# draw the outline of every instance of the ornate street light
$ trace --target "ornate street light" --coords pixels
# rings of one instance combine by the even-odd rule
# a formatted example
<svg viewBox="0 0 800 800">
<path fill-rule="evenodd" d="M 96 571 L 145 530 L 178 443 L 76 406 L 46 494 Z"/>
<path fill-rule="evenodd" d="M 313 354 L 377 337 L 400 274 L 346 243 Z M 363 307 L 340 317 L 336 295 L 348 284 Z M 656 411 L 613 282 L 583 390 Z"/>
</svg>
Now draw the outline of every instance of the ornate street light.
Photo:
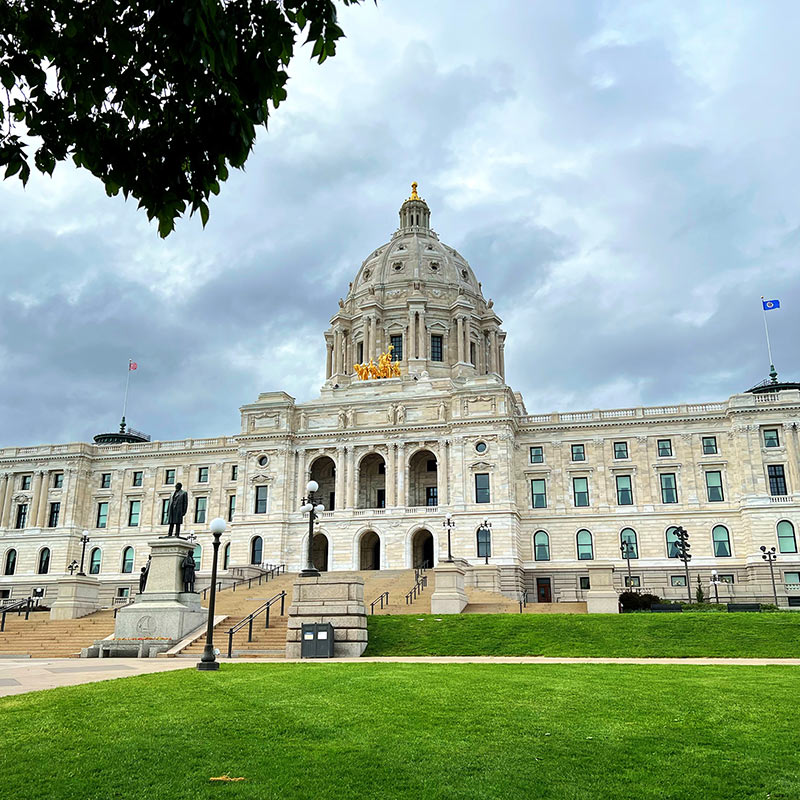
<svg viewBox="0 0 800 800">
<path fill-rule="evenodd" d="M 447 532 L 448 555 L 447 560 L 449 562 L 453 562 L 451 547 L 451 531 L 455 528 L 456 524 L 452 517 L 452 513 L 446 512 L 445 519 L 443 522 L 443 526 Z"/>
<path fill-rule="evenodd" d="M 300 577 L 319 577 L 320 573 L 315 567 L 313 563 L 313 549 L 314 523 L 320 513 L 324 511 L 324 505 L 318 502 L 318 499 L 315 494 L 319 488 L 319 484 L 313 480 L 309 480 L 306 489 L 306 496 L 302 499 L 301 512 L 309 514 L 309 521 L 308 542 L 306 558 L 306 567 L 300 572 Z"/>
<path fill-rule="evenodd" d="M 491 555 L 491 532 L 492 524 L 486 517 L 477 532 L 477 542 L 478 548 L 477 553 L 478 557 L 484 557 L 488 566 L 488 560 Z"/>
<path fill-rule="evenodd" d="M 75 571 L 78 567 L 78 561 L 73 559 L 73 561 L 69 564 L 67 568 L 70 572 L 70 576 L 73 576 Z"/>
<path fill-rule="evenodd" d="M 630 562 L 634 548 L 632 543 L 626 539 L 622 541 L 620 549 L 623 557 L 627 562 L 628 580 L 628 584 L 627 588 L 632 589 L 632 583 L 631 566 Z"/>
<path fill-rule="evenodd" d="M 213 633 L 214 623 L 218 552 L 220 545 L 220 538 L 226 527 L 226 521 L 221 518 L 216 518 L 210 522 L 210 530 L 213 535 L 213 553 L 210 594 L 209 602 L 206 641 L 201 659 L 195 667 L 201 671 L 211 671 L 219 669 L 219 664 L 216 659 L 213 643 Z"/>
<path fill-rule="evenodd" d="M 689 540 L 689 534 L 682 526 L 677 526 L 674 532 L 677 539 L 675 545 L 678 552 L 678 558 L 684 563 L 686 579 L 687 592 L 689 604 L 692 604 L 691 587 L 689 573 L 688 564 L 692 557 L 689 551 L 690 547 Z"/>
<path fill-rule="evenodd" d="M 773 592 L 774 602 L 777 607 L 778 604 L 773 563 L 777 558 L 776 548 L 773 546 L 767 550 L 766 546 L 761 546 L 760 549 L 762 552 L 762 558 L 769 563 Z"/>
<path fill-rule="evenodd" d="M 84 567 L 86 545 L 89 543 L 90 539 L 88 534 L 88 530 L 84 530 L 81 539 L 79 540 L 82 544 L 82 548 L 80 566 L 78 573 L 79 576 L 85 576 Z"/>
<path fill-rule="evenodd" d="M 715 603 L 719 605 L 719 596 L 718 587 L 721 582 L 718 575 L 718 572 L 715 568 L 712 572 L 711 584 L 714 588 L 715 596 Z"/>
</svg>

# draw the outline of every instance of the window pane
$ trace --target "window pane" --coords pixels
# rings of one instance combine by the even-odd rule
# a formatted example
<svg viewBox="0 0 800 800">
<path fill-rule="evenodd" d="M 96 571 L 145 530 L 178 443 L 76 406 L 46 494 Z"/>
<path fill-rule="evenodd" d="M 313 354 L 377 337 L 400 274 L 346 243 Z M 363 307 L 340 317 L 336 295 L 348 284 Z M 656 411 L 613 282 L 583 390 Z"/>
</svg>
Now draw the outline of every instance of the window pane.
<svg viewBox="0 0 800 800">
<path fill-rule="evenodd" d="M 58 526 L 59 517 L 60 513 L 60 502 L 54 502 L 50 504 L 50 510 L 48 523 L 48 527 L 54 528 Z"/>
<path fill-rule="evenodd" d="M 630 528 L 626 528 L 620 533 L 621 545 L 621 550 L 623 558 L 628 559 L 638 559 L 638 545 L 636 532 Z"/>
<path fill-rule="evenodd" d="M 267 494 L 268 486 L 256 486 L 255 513 L 263 514 L 267 512 Z"/>
<path fill-rule="evenodd" d="M 669 528 L 666 533 L 667 551 L 668 558 L 678 558 L 679 552 L 677 545 L 678 539 L 675 533 L 676 529 L 674 526 Z"/>
<path fill-rule="evenodd" d="M 547 506 L 546 497 L 546 483 L 545 479 L 535 479 L 531 481 L 532 499 L 532 504 L 533 508 L 544 508 Z"/>
<path fill-rule="evenodd" d="M 588 479 L 586 478 L 573 478 L 574 504 L 577 507 L 584 507 L 589 506 Z"/>
<path fill-rule="evenodd" d="M 228 521 L 232 521 L 234 517 L 236 506 L 236 495 L 230 495 L 228 505 Z"/>
<path fill-rule="evenodd" d="M 536 446 L 534 447 L 530 447 L 530 463 L 543 463 L 544 460 L 543 455 L 543 448 L 540 446 Z"/>
<path fill-rule="evenodd" d="M 477 531 L 477 556 L 481 558 L 491 557 L 491 531 L 485 528 L 482 528 Z"/>
<path fill-rule="evenodd" d="M 796 585 L 800 584 L 800 572 L 784 572 L 784 583 L 792 585 Z"/>
<path fill-rule="evenodd" d="M 123 552 L 122 563 L 122 573 L 132 573 L 133 569 L 134 552 L 132 547 L 126 547 Z"/>
<path fill-rule="evenodd" d="M 578 532 L 576 539 L 577 543 L 577 552 L 579 560 L 589 560 L 593 559 L 593 550 L 591 533 L 585 529 Z"/>
<path fill-rule="evenodd" d="M 426 487 L 426 506 L 430 507 L 434 507 L 438 505 L 438 487 L 434 486 L 429 486 L 431 487 Z"/>
<path fill-rule="evenodd" d="M 549 537 L 547 533 L 543 531 L 537 531 L 534 537 L 534 559 L 537 561 L 546 561 L 550 560 L 549 541 Z"/>
<path fill-rule="evenodd" d="M 662 473 L 660 476 L 662 499 L 662 503 L 677 503 L 677 493 L 676 482 L 674 473 Z"/>
<path fill-rule="evenodd" d="M 617 476 L 616 480 L 617 492 L 617 501 L 618 505 L 633 505 L 631 476 Z"/>
<path fill-rule="evenodd" d="M 17 506 L 16 529 L 21 529 L 25 528 L 27 517 L 28 505 L 24 503 Z"/>
<path fill-rule="evenodd" d="M 787 490 L 783 465 L 768 465 L 768 473 L 770 493 L 773 496 L 783 496 L 787 495 Z"/>
<path fill-rule="evenodd" d="M 628 459 L 628 447 L 627 442 L 614 442 L 614 459 Z"/>
<path fill-rule="evenodd" d="M 107 526 L 108 506 L 107 502 L 98 503 L 97 523 L 96 528 L 106 528 Z"/>
<path fill-rule="evenodd" d="M 195 523 L 203 523 L 206 521 L 207 497 L 196 497 L 195 518 Z"/>
<path fill-rule="evenodd" d="M 431 360 L 440 362 L 443 361 L 443 337 L 440 335 L 431 335 Z"/>
<path fill-rule="evenodd" d="M 262 537 L 258 536 L 252 540 L 251 547 L 251 555 L 250 564 L 258 564 L 262 562 L 263 544 Z"/>
<path fill-rule="evenodd" d="M 590 580 L 588 576 L 579 576 L 579 588 L 582 590 L 586 590 L 590 589 Z"/>
<path fill-rule="evenodd" d="M 50 556 L 50 552 L 49 548 L 43 548 L 40 554 L 38 566 L 38 574 L 47 574 L 49 571 Z"/>
<path fill-rule="evenodd" d="M 17 551 L 14 549 L 12 549 L 7 552 L 5 561 L 4 570 L 4 575 L 12 575 L 15 573 L 17 556 Z"/>
<path fill-rule="evenodd" d="M 778 523 L 777 527 L 777 531 L 779 548 L 779 552 L 784 553 L 797 553 L 797 548 L 794 527 L 790 522 L 785 520 Z"/>
<path fill-rule="evenodd" d="M 583 444 L 577 444 L 571 446 L 572 458 L 573 461 L 585 461 L 585 449 Z"/>
<path fill-rule="evenodd" d="M 169 498 L 165 498 L 161 500 L 161 525 L 168 525 L 169 522 L 168 515 L 169 504 L 170 502 Z"/>
<path fill-rule="evenodd" d="M 102 554 L 100 548 L 94 548 L 91 553 L 90 558 L 90 567 L 89 571 L 92 575 L 100 573 L 101 564 L 101 560 Z"/>
<path fill-rule="evenodd" d="M 198 470 L 198 482 L 208 482 L 208 476 L 209 472 L 208 467 L 200 467 Z"/>
<path fill-rule="evenodd" d="M 476 497 L 476 503 L 490 503 L 489 477 L 489 473 L 478 473 L 475 475 Z"/>
<path fill-rule="evenodd" d="M 702 440 L 703 454 L 717 454 L 717 449 L 716 438 L 712 436 L 708 437 L 703 437 Z"/>
<path fill-rule="evenodd" d="M 667 456 L 672 456 L 672 449 L 671 440 L 667 439 L 657 440 L 658 454 L 660 457 Z"/>
<path fill-rule="evenodd" d="M 238 480 L 238 465 L 233 465 L 231 469 L 231 480 L 234 481 Z"/>
<path fill-rule="evenodd" d="M 686 586 L 686 579 L 684 575 L 672 575 L 670 579 L 671 586 L 675 587 Z"/>
<path fill-rule="evenodd" d="M 391 358 L 392 361 L 401 361 L 403 358 L 403 339 L 402 335 L 392 335 L 390 338 L 390 343 L 393 348 Z"/>
<path fill-rule="evenodd" d="M 630 576 L 624 575 L 624 585 L 629 588 L 637 588 L 641 586 L 641 581 L 640 576 Z"/>
<path fill-rule="evenodd" d="M 55 488 L 63 488 L 63 473 L 56 473 L 54 477 L 54 481 L 53 486 Z"/>
<path fill-rule="evenodd" d="M 724 500 L 722 484 L 721 472 L 717 471 L 706 472 L 707 495 L 709 502 L 720 502 Z"/>
<path fill-rule="evenodd" d="M 101 488 L 110 488 L 111 484 L 111 473 L 104 473 L 101 477 Z"/>
<path fill-rule="evenodd" d="M 174 484 L 175 480 L 175 476 L 176 472 L 175 469 L 165 469 L 165 477 L 164 484 Z"/>
<path fill-rule="evenodd" d="M 777 429 L 771 429 L 769 430 L 764 430 L 763 434 L 765 447 L 779 447 L 779 438 Z"/>
<path fill-rule="evenodd" d="M 730 557 L 731 553 L 729 531 L 723 526 L 720 525 L 713 528 L 712 535 L 715 557 Z"/>
<path fill-rule="evenodd" d="M 141 505 L 141 501 L 136 500 L 134 501 L 130 501 L 129 508 L 129 526 L 138 526 L 139 524 L 140 511 Z"/>
<path fill-rule="evenodd" d="M 133 474 L 133 478 L 132 485 L 136 487 L 142 486 L 143 478 L 143 473 L 140 471 L 135 471 Z"/>
</svg>

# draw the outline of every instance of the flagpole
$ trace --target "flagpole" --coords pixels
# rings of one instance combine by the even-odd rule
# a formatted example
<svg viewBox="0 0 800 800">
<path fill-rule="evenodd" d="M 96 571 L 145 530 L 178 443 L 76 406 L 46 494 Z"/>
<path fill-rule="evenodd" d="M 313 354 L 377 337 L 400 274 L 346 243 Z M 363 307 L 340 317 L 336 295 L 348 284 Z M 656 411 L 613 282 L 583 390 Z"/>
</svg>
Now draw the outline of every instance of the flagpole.
<svg viewBox="0 0 800 800">
<path fill-rule="evenodd" d="M 120 432 L 123 433 L 125 432 L 125 421 L 127 405 L 129 383 L 131 368 L 131 361 L 129 358 L 126 380 L 122 417 L 120 428 Z"/>
<path fill-rule="evenodd" d="M 767 318 L 765 304 L 764 306 L 765 299 L 762 295 L 762 312 L 764 321 L 767 346 L 770 365 L 770 378 L 772 379 L 772 383 L 776 383 L 777 373 L 775 369 L 771 351 L 771 347 L 770 343 Z"/>
</svg>

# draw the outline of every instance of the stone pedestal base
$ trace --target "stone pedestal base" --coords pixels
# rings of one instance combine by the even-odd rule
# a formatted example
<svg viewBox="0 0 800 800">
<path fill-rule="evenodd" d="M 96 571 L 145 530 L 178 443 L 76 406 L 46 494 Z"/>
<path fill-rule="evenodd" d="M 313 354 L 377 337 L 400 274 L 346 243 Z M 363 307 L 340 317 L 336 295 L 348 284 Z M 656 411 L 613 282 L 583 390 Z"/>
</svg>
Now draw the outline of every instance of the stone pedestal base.
<svg viewBox="0 0 800 800">
<path fill-rule="evenodd" d="M 465 572 L 457 563 L 445 562 L 440 562 L 434 571 L 435 575 L 435 589 L 431 597 L 431 614 L 459 614 L 467 604 L 467 599 L 464 588 L 465 580 Z"/>
<path fill-rule="evenodd" d="M 99 596 L 99 580 L 91 576 L 74 576 L 64 578 L 59 581 L 57 598 L 51 607 L 50 620 L 60 620 L 75 619 L 92 613 L 100 609 Z"/>
<path fill-rule="evenodd" d="M 597 563 L 588 567 L 590 588 L 585 594 L 588 613 L 619 613 L 619 596 L 613 586 L 613 565 Z"/>
<path fill-rule="evenodd" d="M 474 565 L 470 568 L 471 578 L 471 585 L 480 590 L 499 593 L 501 591 L 500 570 L 499 566 L 493 565 L 479 564 L 481 565 Z"/>
<path fill-rule="evenodd" d="M 364 580 L 359 577 L 335 577 L 329 573 L 316 578 L 300 578 L 294 584 L 291 604 L 288 610 L 288 622 L 286 652 L 286 658 L 299 658 L 301 654 L 301 629 L 303 623 L 332 623 L 334 630 L 334 657 L 360 657 L 367 646 L 367 618 L 364 600 Z"/>
</svg>

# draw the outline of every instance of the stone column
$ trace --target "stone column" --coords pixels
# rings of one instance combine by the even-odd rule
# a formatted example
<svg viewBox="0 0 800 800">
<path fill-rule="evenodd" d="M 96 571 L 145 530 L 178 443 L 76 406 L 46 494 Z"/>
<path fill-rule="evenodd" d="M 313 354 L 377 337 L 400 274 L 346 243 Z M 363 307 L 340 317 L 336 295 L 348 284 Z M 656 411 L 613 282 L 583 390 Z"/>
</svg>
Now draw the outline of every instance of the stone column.
<svg viewBox="0 0 800 800">
<path fill-rule="evenodd" d="M 333 370 L 334 374 L 341 374 L 341 337 L 339 329 L 335 329 L 333 335 L 334 339 L 333 344 Z"/>
<path fill-rule="evenodd" d="M 407 346 L 408 352 L 405 357 L 409 360 L 415 357 L 416 353 L 415 349 L 416 347 L 416 337 L 415 316 L 415 312 L 411 311 L 409 313 L 409 324 L 407 340 Z"/>
<path fill-rule="evenodd" d="M 458 345 L 457 350 L 458 358 L 458 362 L 462 362 L 465 360 L 464 355 L 464 332 L 463 317 L 459 316 L 457 319 L 457 339 Z"/>
<path fill-rule="evenodd" d="M 34 475 L 31 500 L 31 505 L 28 518 L 32 527 L 36 527 L 36 521 L 38 517 L 38 513 L 41 491 L 41 487 L 43 474 L 42 471 L 36 471 Z"/>
<path fill-rule="evenodd" d="M 7 475 L 5 490 L 5 497 L 3 505 L 3 513 L 2 520 L 0 523 L 2 527 L 6 528 L 10 527 L 10 523 L 12 503 L 12 494 L 14 485 L 15 475 L 10 472 Z"/>
<path fill-rule="evenodd" d="M 502 379 L 505 380 L 504 352 L 504 343 L 501 342 L 499 350 L 499 364 L 500 368 L 499 373 Z"/>
<path fill-rule="evenodd" d="M 472 320 L 470 315 L 465 316 L 465 345 L 464 343 L 465 361 L 466 361 L 471 363 L 472 325 Z M 476 356 L 475 360 L 477 361 L 477 346 L 476 349 Z"/>
<path fill-rule="evenodd" d="M 370 317 L 370 356 L 377 358 L 378 353 L 377 340 L 377 320 L 375 316 Z"/>
<path fill-rule="evenodd" d="M 295 453 L 295 469 L 296 481 L 295 496 L 290 507 L 294 509 L 300 505 L 300 499 L 305 496 L 305 483 L 303 480 L 303 460 L 304 460 L 302 451 L 298 450 Z"/>
<path fill-rule="evenodd" d="M 424 311 L 419 311 L 419 322 L 417 334 L 418 334 L 417 347 L 417 353 L 419 358 L 427 358 L 426 335 L 426 329 Z"/>
<path fill-rule="evenodd" d="M 386 493 L 386 507 L 390 508 L 395 506 L 396 475 L 396 447 L 394 443 L 390 442 L 388 446 L 386 465 L 385 485 Z"/>
<path fill-rule="evenodd" d="M 445 505 L 449 505 L 449 440 L 444 440 L 440 446 L 440 451 L 441 463 L 439 471 L 439 503 Z"/>
<path fill-rule="evenodd" d="M 48 500 L 49 481 L 50 477 L 50 471 L 44 471 L 42 474 L 42 478 L 40 490 L 40 496 L 37 520 L 36 523 L 37 527 L 42 528 L 47 524 Z"/>
<path fill-rule="evenodd" d="M 345 492 L 345 468 L 346 448 L 342 446 L 337 447 L 335 481 L 335 504 L 337 509 L 341 509 L 345 507 L 346 503 Z"/>
<path fill-rule="evenodd" d="M 405 443 L 401 442 L 397 444 L 396 465 L 395 469 L 396 473 L 396 479 L 397 493 L 395 499 L 396 506 L 406 506 L 407 504 L 405 481 L 406 460 L 405 457 Z"/>
<path fill-rule="evenodd" d="M 2 520 L 4 515 L 5 503 L 5 492 L 8 481 L 8 474 L 3 472 L 0 476 L 0 526 L 2 526 Z"/>
<path fill-rule="evenodd" d="M 347 458 L 346 493 L 346 508 L 355 508 L 355 448 L 351 445 L 348 449 Z"/>
<path fill-rule="evenodd" d="M 497 333 L 494 329 L 490 331 L 489 360 L 489 367 L 491 373 L 498 373 L 497 360 Z"/>
<path fill-rule="evenodd" d="M 362 322 L 363 331 L 362 335 L 363 339 L 363 363 L 368 363 L 371 355 L 371 343 L 370 339 L 371 329 L 370 319 L 368 316 L 364 316 Z M 358 361 L 357 352 L 355 361 Z"/>
<path fill-rule="evenodd" d="M 326 341 L 326 379 L 332 377 L 333 361 L 333 347 L 332 342 Z"/>
</svg>

